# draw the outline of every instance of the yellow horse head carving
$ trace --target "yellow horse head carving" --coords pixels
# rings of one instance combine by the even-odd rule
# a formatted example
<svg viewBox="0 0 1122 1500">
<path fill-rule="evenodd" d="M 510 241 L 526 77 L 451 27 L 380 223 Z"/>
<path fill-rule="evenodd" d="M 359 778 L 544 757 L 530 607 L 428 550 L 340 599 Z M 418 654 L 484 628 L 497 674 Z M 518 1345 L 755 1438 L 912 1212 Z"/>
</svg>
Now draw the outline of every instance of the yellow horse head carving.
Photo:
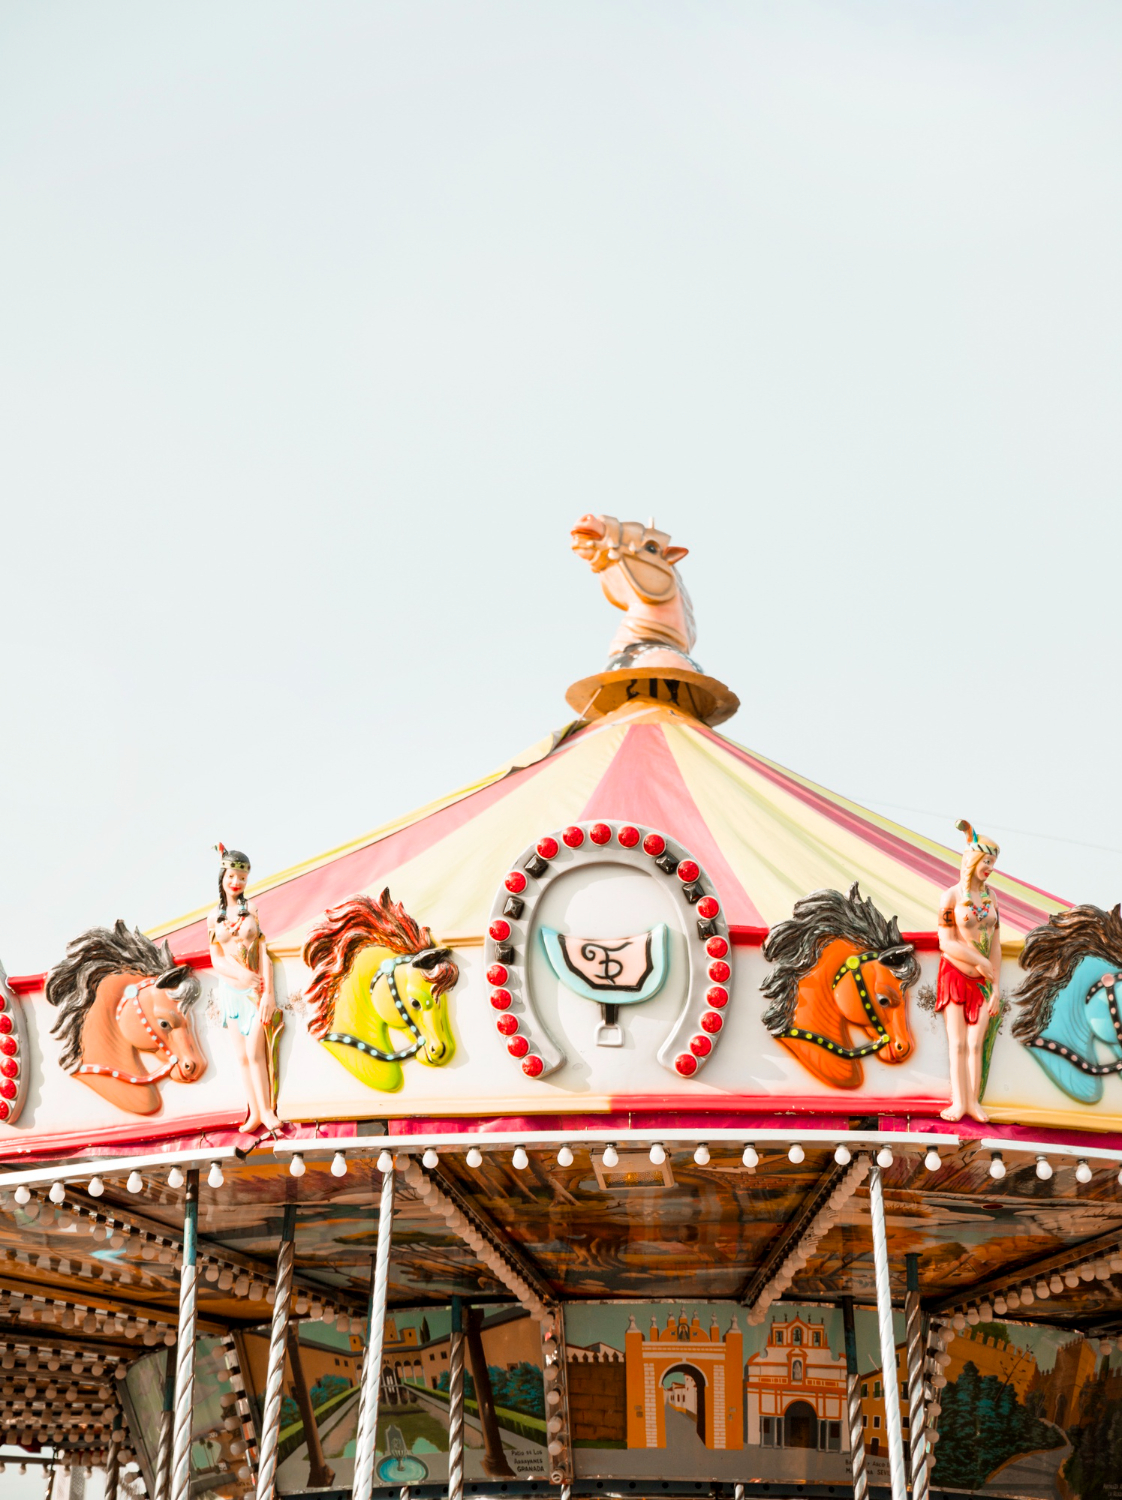
<svg viewBox="0 0 1122 1500">
<path fill-rule="evenodd" d="M 355 1076 L 371 1088 L 391 1092 L 403 1086 L 403 1062 L 413 1057 L 430 1066 L 446 1066 L 456 1051 L 444 997 L 458 980 L 458 969 L 449 949 L 434 946 L 430 929 L 418 925 L 384 889 L 378 903 L 363 895 L 329 910 L 309 935 L 302 956 L 314 975 L 305 993 L 311 1009 L 310 1032 Z"/>
</svg>

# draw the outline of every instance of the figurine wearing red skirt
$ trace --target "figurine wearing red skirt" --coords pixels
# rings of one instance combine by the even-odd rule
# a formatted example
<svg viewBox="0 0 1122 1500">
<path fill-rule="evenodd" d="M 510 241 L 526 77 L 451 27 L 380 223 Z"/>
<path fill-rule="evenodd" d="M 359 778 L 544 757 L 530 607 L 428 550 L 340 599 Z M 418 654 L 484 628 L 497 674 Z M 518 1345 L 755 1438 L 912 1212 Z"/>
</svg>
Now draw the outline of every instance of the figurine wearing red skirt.
<svg viewBox="0 0 1122 1500">
<path fill-rule="evenodd" d="M 962 858 L 962 871 L 959 883 L 943 894 L 938 927 L 940 954 L 936 1007 L 945 1017 L 950 1055 L 951 1104 L 940 1113 L 945 1120 L 956 1121 L 967 1115 L 983 1123 L 989 1118 L 980 1103 L 984 1046 L 990 1020 L 1000 1012 L 1000 920 L 996 900 L 986 882 L 993 870 L 1000 850 L 995 840 L 981 837 L 967 821 L 959 821 L 958 828 L 967 834 L 968 842 Z"/>
</svg>

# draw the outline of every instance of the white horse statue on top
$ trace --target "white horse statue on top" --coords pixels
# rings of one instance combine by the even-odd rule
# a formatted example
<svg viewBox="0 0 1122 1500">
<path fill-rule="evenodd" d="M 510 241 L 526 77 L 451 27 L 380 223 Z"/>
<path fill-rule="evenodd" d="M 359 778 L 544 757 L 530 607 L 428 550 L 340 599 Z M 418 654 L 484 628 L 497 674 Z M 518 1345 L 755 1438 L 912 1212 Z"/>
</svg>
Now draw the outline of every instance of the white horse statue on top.
<svg viewBox="0 0 1122 1500">
<path fill-rule="evenodd" d="M 599 574 L 605 597 L 626 616 L 610 645 L 606 670 L 629 669 L 674 669 L 702 673 L 702 669 L 690 655 L 696 636 L 692 604 L 674 565 L 687 555 L 688 549 L 670 544 L 669 535 L 656 529 L 654 523 L 622 522 L 611 516 L 584 515 L 571 530 L 573 550 Z"/>
</svg>

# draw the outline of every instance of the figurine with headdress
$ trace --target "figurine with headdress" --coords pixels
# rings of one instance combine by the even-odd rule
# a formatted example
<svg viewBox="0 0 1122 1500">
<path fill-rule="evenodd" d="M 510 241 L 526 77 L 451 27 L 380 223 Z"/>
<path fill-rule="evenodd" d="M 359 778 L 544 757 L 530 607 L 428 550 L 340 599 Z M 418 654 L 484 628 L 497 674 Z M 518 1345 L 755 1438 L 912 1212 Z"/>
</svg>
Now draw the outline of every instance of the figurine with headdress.
<svg viewBox="0 0 1122 1500">
<path fill-rule="evenodd" d="M 1000 850 L 996 840 L 980 835 L 967 820 L 960 820 L 956 826 L 967 836 L 959 882 L 943 894 L 938 919 L 940 958 L 935 1011 L 944 1013 L 950 1052 L 951 1103 L 941 1117 L 954 1122 L 967 1115 L 983 1123 L 989 1118 L 980 1103 L 985 1081 L 987 1036 L 1001 1008 L 1000 981 L 1001 950 L 999 910 L 988 882 Z"/>
<path fill-rule="evenodd" d="M 251 862 L 242 851 L 228 849 L 220 843 L 215 846 L 221 857 L 217 906 L 208 914 L 207 923 L 211 960 L 219 981 L 216 996 L 223 1027 L 230 1031 L 246 1088 L 248 1113 L 240 1129 L 251 1133 L 262 1127 L 273 1132 L 282 1124 L 275 1111 L 277 1046 L 282 1022 L 276 1006 L 271 965 L 257 911 L 245 897 Z"/>
</svg>

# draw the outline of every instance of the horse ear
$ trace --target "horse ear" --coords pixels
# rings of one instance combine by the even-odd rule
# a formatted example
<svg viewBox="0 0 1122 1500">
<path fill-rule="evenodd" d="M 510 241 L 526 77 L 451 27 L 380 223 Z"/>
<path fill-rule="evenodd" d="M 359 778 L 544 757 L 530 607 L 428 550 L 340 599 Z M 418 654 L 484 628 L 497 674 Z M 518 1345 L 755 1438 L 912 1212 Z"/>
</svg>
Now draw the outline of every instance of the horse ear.
<svg viewBox="0 0 1122 1500">
<path fill-rule="evenodd" d="M 668 545 L 664 550 L 663 555 L 666 561 L 673 565 L 688 555 L 689 548 L 673 545 Z"/>
<path fill-rule="evenodd" d="M 861 901 L 859 886 L 859 882 L 855 881 L 851 887 L 848 894 L 848 900 L 853 903 L 857 903 Z"/>
<path fill-rule="evenodd" d="M 187 964 L 180 964 L 168 970 L 156 980 L 155 987 L 162 989 L 176 989 L 184 978 L 191 973 L 191 966 Z"/>
</svg>

